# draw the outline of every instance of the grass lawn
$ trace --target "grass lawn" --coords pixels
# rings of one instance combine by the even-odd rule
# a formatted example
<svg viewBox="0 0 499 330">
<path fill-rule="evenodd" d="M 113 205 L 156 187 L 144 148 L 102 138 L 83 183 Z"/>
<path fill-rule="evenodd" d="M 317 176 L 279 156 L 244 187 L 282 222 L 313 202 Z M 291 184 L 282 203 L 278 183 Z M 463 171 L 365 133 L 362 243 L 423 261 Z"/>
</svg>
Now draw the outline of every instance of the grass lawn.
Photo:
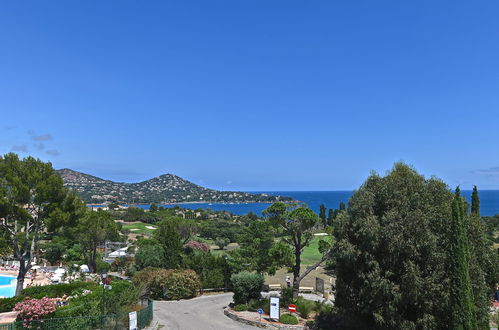
<svg viewBox="0 0 499 330">
<path fill-rule="evenodd" d="M 151 236 L 154 231 L 154 229 L 146 228 L 148 227 L 152 227 L 156 228 L 156 226 L 144 223 L 134 223 L 132 224 L 123 224 L 123 228 L 126 229 L 130 230 L 130 233 Z"/>
<path fill-rule="evenodd" d="M 302 253 L 301 258 L 302 266 L 308 266 L 318 262 L 321 258 L 322 257 L 318 249 L 320 240 L 329 240 L 331 239 L 326 236 L 314 236 L 314 237 L 309 246 L 304 249 Z"/>
</svg>

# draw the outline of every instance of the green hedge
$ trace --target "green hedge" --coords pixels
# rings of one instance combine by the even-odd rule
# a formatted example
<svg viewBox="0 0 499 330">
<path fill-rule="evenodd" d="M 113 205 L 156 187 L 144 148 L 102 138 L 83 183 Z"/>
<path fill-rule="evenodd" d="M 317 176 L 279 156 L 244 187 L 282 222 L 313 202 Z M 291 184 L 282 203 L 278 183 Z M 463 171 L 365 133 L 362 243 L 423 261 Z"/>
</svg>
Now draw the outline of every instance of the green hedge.
<svg viewBox="0 0 499 330">
<path fill-rule="evenodd" d="M 78 294 L 86 290 L 95 290 L 100 286 L 94 282 L 81 282 L 79 281 L 77 282 L 40 286 L 36 286 L 28 288 L 22 290 L 22 295 L 27 296 L 33 298 L 39 299 L 43 297 L 47 297 L 52 298 L 61 297 L 65 295 L 69 296 Z"/>
<path fill-rule="evenodd" d="M 282 314 L 279 319 L 279 323 L 280 322 L 284 324 L 294 325 L 298 324 L 298 319 L 294 316 L 290 314 Z"/>
</svg>

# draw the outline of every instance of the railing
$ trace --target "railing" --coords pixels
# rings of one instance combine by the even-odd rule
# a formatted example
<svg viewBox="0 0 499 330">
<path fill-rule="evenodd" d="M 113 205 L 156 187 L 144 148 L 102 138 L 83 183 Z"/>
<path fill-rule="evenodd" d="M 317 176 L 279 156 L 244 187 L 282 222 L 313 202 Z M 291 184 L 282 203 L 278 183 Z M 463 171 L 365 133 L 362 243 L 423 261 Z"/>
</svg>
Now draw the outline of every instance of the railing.
<svg viewBox="0 0 499 330">
<path fill-rule="evenodd" d="M 0 330 L 40 329 L 41 330 L 69 330 L 67 329 L 90 330 L 98 329 L 107 330 L 116 330 L 129 329 L 129 319 L 128 314 L 111 314 L 113 315 L 97 316 L 83 316 L 77 317 L 55 318 L 33 321 L 27 323 L 20 321 L 8 324 L 0 324 Z M 149 299 L 146 307 L 141 310 L 137 311 L 137 325 L 138 329 L 142 329 L 148 326 L 152 320 L 153 316 L 153 301 Z"/>
</svg>

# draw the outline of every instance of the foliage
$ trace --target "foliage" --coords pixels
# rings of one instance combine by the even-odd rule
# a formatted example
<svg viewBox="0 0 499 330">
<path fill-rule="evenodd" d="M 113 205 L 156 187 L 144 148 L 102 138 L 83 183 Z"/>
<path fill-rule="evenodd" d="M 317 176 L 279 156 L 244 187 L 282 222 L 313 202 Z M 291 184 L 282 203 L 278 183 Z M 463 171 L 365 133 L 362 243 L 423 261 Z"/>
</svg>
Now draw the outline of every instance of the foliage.
<svg viewBox="0 0 499 330">
<path fill-rule="evenodd" d="M 111 240 L 115 241 L 120 240 L 117 226 L 112 216 L 106 211 L 99 210 L 97 211 L 88 211 L 79 223 L 77 232 L 78 240 L 82 247 L 85 261 L 91 272 L 97 272 L 97 248 L 107 240 Z"/>
<path fill-rule="evenodd" d="M 19 302 L 15 305 L 14 310 L 18 312 L 17 319 L 23 321 L 24 327 L 29 328 L 30 326 L 30 322 L 46 318 L 52 314 L 56 311 L 56 304 L 55 299 L 45 297 L 40 299 L 30 299 Z"/>
<path fill-rule="evenodd" d="M 282 242 L 275 242 L 276 233 L 270 221 L 263 221 L 255 220 L 247 225 L 244 229 L 242 233 L 237 236 L 237 241 L 241 248 L 231 251 L 231 255 L 236 261 L 238 268 L 250 271 L 255 271 L 259 273 L 266 273 L 273 275 L 278 268 L 291 265 L 293 255 L 291 250 L 287 245 Z"/>
<path fill-rule="evenodd" d="M 293 301 L 293 288 L 289 287 L 290 288 L 286 287 L 281 289 L 281 302 L 283 306 L 286 306 L 292 303 Z"/>
<path fill-rule="evenodd" d="M 461 233 L 456 232 L 458 224 L 451 226 L 453 195 L 442 181 L 435 178 L 426 179 L 407 165 L 399 163 L 384 177 L 372 174 L 350 200 L 347 212 L 341 212 L 335 222 L 334 234 L 335 240 L 332 253 L 336 274 L 336 315 L 330 317 L 344 328 L 352 327 L 376 329 L 443 329 L 449 326 L 452 316 L 450 293 L 454 285 L 449 280 L 453 278 L 450 254 L 451 247 Z M 455 214 L 464 214 L 463 206 L 453 205 Z M 465 248 L 462 237 L 458 247 Z"/>
<path fill-rule="evenodd" d="M 79 294 L 85 290 L 94 290 L 99 287 L 97 283 L 91 282 L 84 282 L 76 281 L 78 282 L 56 284 L 41 286 L 34 286 L 27 288 L 23 289 L 22 295 L 26 297 L 38 298 L 47 297 L 52 298 L 61 297 L 64 295 L 70 296 Z"/>
<path fill-rule="evenodd" d="M 290 314 L 282 314 L 279 319 L 279 322 L 285 324 L 294 325 L 298 324 L 298 320 L 294 315 Z"/>
<path fill-rule="evenodd" d="M 126 257 L 120 257 L 115 259 L 111 265 L 111 270 L 114 271 L 123 272 L 127 270 L 129 266 L 130 265 L 134 263 L 134 259 L 132 257 L 128 257 L 124 256 Z"/>
<path fill-rule="evenodd" d="M 191 248 L 189 249 L 199 250 L 204 252 L 208 252 L 210 249 L 209 245 L 208 244 L 196 241 L 190 241 L 183 246 L 186 248 Z"/>
<path fill-rule="evenodd" d="M 247 311 L 248 309 L 248 305 L 246 304 L 239 304 L 234 306 L 234 311 L 240 312 L 243 311 Z"/>
<path fill-rule="evenodd" d="M 309 317 L 310 313 L 316 309 L 316 305 L 314 301 L 307 300 L 302 297 L 298 297 L 295 303 L 297 308 L 297 312 L 299 313 L 301 317 L 306 319 Z"/>
<path fill-rule="evenodd" d="M 64 254 L 66 250 L 66 246 L 60 242 L 56 242 L 52 241 L 53 242 L 46 243 L 44 247 L 45 251 L 44 256 L 47 260 L 49 262 L 53 265 L 62 260 Z"/>
<path fill-rule="evenodd" d="M 450 267 L 449 271 L 450 275 L 450 305 L 451 315 L 450 324 L 452 329 L 475 329 L 473 313 L 473 307 L 471 282 L 469 274 L 469 251 L 465 220 L 465 210 L 459 188 L 459 186 L 456 190 L 455 196 L 452 202 L 452 210 L 450 238 Z"/>
<path fill-rule="evenodd" d="M 140 270 L 149 267 L 162 267 L 164 264 L 164 257 L 165 253 L 163 247 L 158 244 L 153 245 L 148 245 L 139 248 L 135 255 L 135 264 L 137 269 Z"/>
<path fill-rule="evenodd" d="M 231 276 L 231 281 L 232 287 L 234 294 L 234 304 L 246 303 L 252 298 L 256 299 L 260 299 L 260 294 L 264 284 L 264 279 L 262 275 L 245 271 L 238 273 Z"/>
<path fill-rule="evenodd" d="M 16 292 L 18 296 L 22 289 L 25 275 L 31 267 L 33 256 L 32 250 L 35 250 L 42 231 L 51 222 L 47 219 L 54 215 L 64 213 L 60 208 L 67 194 L 61 178 L 57 174 L 50 163 L 45 163 L 32 157 L 28 157 L 21 160 L 15 153 L 9 153 L 0 158 L 0 216 L 4 237 L 12 248 L 13 255 L 20 265 Z M 46 228 L 53 230 L 55 226 L 51 226 Z"/>
<path fill-rule="evenodd" d="M 64 261 L 71 264 L 77 264 L 83 261 L 82 257 L 83 255 L 83 249 L 80 244 L 74 244 L 71 248 L 67 249 L 66 252 L 64 256 Z"/>
<path fill-rule="evenodd" d="M 25 297 L 22 295 L 18 295 L 20 296 L 16 296 L 9 298 L 0 298 L 0 313 L 9 312 L 11 312 L 16 304 L 21 301 L 24 300 Z"/>
<path fill-rule="evenodd" d="M 215 244 L 217 245 L 220 250 L 224 250 L 224 249 L 230 242 L 228 238 L 222 237 L 217 237 L 215 240 Z"/>
<path fill-rule="evenodd" d="M 224 287 L 225 277 L 230 277 L 230 270 L 225 260 L 222 256 L 215 255 L 210 252 L 204 252 L 197 250 L 192 250 L 186 252 L 183 262 L 184 267 L 195 271 L 201 279 L 203 288 L 219 288 Z"/>
<path fill-rule="evenodd" d="M 200 282 L 199 278 L 195 272 L 191 270 L 170 270 L 148 267 L 136 273 L 133 279 L 134 284 L 144 284 L 151 297 L 155 299 L 175 300 L 195 297 L 200 288 Z"/>
<path fill-rule="evenodd" d="M 201 224 L 199 233 L 202 237 L 210 239 L 214 239 L 218 237 L 223 237 L 229 239 L 230 242 L 237 242 L 236 238 L 238 234 L 240 234 L 243 229 L 243 227 L 238 223 L 231 222 L 218 219 L 215 219 L 210 221 L 206 221 Z"/>
<path fill-rule="evenodd" d="M 316 267 L 312 267 L 300 276 L 301 262 L 301 255 L 304 248 L 308 246 L 313 238 L 313 231 L 320 220 L 318 216 L 311 210 L 303 205 L 299 207 L 290 206 L 282 202 L 278 202 L 273 204 L 265 210 L 263 212 L 275 225 L 280 231 L 282 235 L 282 240 L 292 248 L 294 253 L 294 259 L 292 267 L 293 271 L 293 281 L 294 297 L 298 297 L 299 286 L 301 279 L 307 275 L 307 274 Z M 317 266 L 326 258 L 325 257 L 315 266 Z"/>
<path fill-rule="evenodd" d="M 154 237 L 157 241 L 163 248 L 163 261 L 162 266 L 165 268 L 172 269 L 177 268 L 181 266 L 181 255 L 183 251 L 183 244 L 181 238 L 176 229 L 176 222 L 173 220 L 167 220 L 160 221 L 157 225 L 157 229 L 154 233 Z"/>
</svg>

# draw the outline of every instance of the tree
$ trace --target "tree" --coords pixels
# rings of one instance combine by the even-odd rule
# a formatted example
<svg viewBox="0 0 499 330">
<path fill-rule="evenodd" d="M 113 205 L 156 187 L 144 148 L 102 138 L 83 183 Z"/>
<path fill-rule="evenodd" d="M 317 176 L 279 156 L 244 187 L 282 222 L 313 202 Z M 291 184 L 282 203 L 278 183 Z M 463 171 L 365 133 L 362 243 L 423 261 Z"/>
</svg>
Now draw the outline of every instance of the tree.
<svg viewBox="0 0 499 330">
<path fill-rule="evenodd" d="M 152 245 L 146 245 L 138 249 L 138 250 L 135 256 L 135 263 L 137 267 L 137 270 L 141 270 L 147 267 L 157 267 L 162 268 L 164 261 L 164 254 L 165 252 L 162 246 L 158 244 Z"/>
<path fill-rule="evenodd" d="M 309 245 L 313 237 L 313 229 L 320 220 L 318 216 L 313 211 L 306 207 L 302 206 L 301 207 L 289 206 L 281 202 L 276 202 L 262 212 L 269 218 L 282 233 L 282 240 L 286 243 L 290 245 L 293 250 L 294 258 L 293 267 L 293 296 L 297 298 L 298 294 L 300 281 L 311 271 L 320 265 L 325 259 L 325 258 L 305 271 L 302 275 L 300 275 L 301 263 L 301 256 L 303 249 Z"/>
<path fill-rule="evenodd" d="M 13 255 L 20 264 L 17 279 L 16 295 L 20 295 L 23 286 L 26 273 L 30 270 L 37 244 L 48 218 L 58 209 L 66 195 L 62 180 L 49 163 L 45 163 L 32 157 L 28 157 L 20 160 L 16 154 L 10 153 L 0 158 L 0 221 L 6 240 L 12 248 Z"/>
<path fill-rule="evenodd" d="M 44 247 L 45 251 L 44 255 L 47 260 L 53 265 L 62 260 L 63 256 L 66 251 L 66 247 L 62 240 L 56 237 L 52 241 L 45 244 Z"/>
<path fill-rule="evenodd" d="M 329 209 L 328 212 L 327 221 L 328 225 L 332 225 L 335 215 L 334 217 L 334 211 L 333 209 Z"/>
<path fill-rule="evenodd" d="M 465 221 L 465 209 L 459 187 L 457 187 L 454 198 L 452 202 L 452 209 L 450 247 L 450 267 L 449 271 L 450 275 L 450 303 L 451 319 L 450 325 L 452 329 L 460 330 L 475 329 L 474 315 L 473 310 L 473 301 L 470 276 L 469 275 L 469 252 L 467 232 L 467 227 Z"/>
<path fill-rule="evenodd" d="M 323 204 L 321 204 L 320 207 L 319 217 L 322 222 L 323 226 L 325 227 L 327 226 L 326 209 L 325 205 Z"/>
<path fill-rule="evenodd" d="M 344 202 L 341 201 L 339 205 L 339 211 L 344 211 L 346 210 L 346 206 Z"/>
<path fill-rule="evenodd" d="M 224 250 L 225 247 L 230 243 L 229 239 L 228 239 L 224 237 L 217 237 L 215 240 L 215 244 L 217 245 L 220 250 Z"/>
<path fill-rule="evenodd" d="M 170 269 L 175 269 L 181 266 L 183 248 L 183 244 L 181 238 L 176 229 L 176 225 L 175 221 L 163 220 L 157 224 L 157 228 L 154 233 L 154 237 L 159 243 L 163 247 L 164 254 L 163 261 L 164 259 L 163 267 Z"/>
<path fill-rule="evenodd" d="M 471 208 L 471 214 L 479 217 L 480 215 L 480 201 L 477 188 L 476 184 L 473 188 L 472 197 L 471 196 L 472 201 Z"/>
<path fill-rule="evenodd" d="M 234 260 L 233 264 L 238 265 L 241 270 L 255 271 L 260 274 L 267 273 L 271 275 L 275 274 L 276 270 L 283 266 L 290 266 L 292 261 L 292 252 L 288 245 L 275 241 L 276 235 L 276 231 L 273 225 L 270 221 L 261 220 L 257 220 L 252 222 L 246 227 L 242 233 L 237 236 L 237 241 L 240 247 L 234 250 L 231 255 Z"/>
<path fill-rule="evenodd" d="M 410 167 L 398 162 L 384 178 L 374 172 L 353 195 L 349 201 L 348 212 L 341 212 L 335 222 L 334 235 L 335 240 L 331 254 L 337 277 L 335 303 L 339 317 L 345 326 L 369 329 L 448 329 L 450 322 L 449 296 L 450 285 L 448 268 L 451 208 L 452 194 L 443 182 L 435 178 L 426 179 Z"/>
<path fill-rule="evenodd" d="M 119 240 L 118 227 L 111 214 L 105 211 L 99 210 L 97 211 L 88 211 L 82 219 L 78 227 L 78 238 L 83 250 L 83 254 L 85 261 L 91 272 L 97 272 L 97 248 L 108 240 Z"/>
<path fill-rule="evenodd" d="M 150 212 L 154 212 L 158 211 L 158 207 L 156 203 L 151 203 L 149 209 Z"/>
</svg>

